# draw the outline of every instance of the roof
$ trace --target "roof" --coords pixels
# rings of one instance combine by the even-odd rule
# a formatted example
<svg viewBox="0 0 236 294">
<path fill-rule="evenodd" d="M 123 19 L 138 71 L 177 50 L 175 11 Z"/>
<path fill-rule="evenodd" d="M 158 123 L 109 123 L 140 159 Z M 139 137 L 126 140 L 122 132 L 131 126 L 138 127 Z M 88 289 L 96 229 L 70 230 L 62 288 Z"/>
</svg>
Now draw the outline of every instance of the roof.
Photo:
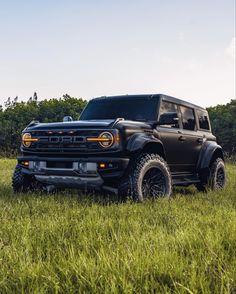
<svg viewBox="0 0 236 294">
<path fill-rule="evenodd" d="M 193 108 L 197 108 L 202 110 L 206 110 L 205 108 L 200 106 L 186 101 L 181 99 L 166 95 L 162 94 L 159 94 L 162 96 L 163 100 L 167 100 L 176 104 L 178 104 Z"/>
<path fill-rule="evenodd" d="M 182 105 L 193 108 L 197 108 L 203 110 L 205 110 L 206 109 L 202 107 L 186 101 L 181 99 L 170 96 L 163 94 L 136 94 L 134 95 L 124 95 L 110 96 L 106 96 L 98 97 L 91 100 L 95 100 L 112 99 L 119 99 L 123 98 L 123 99 L 127 98 L 136 99 L 146 98 L 148 99 L 157 98 L 161 98 L 164 100 L 169 101 L 173 103 Z"/>
</svg>

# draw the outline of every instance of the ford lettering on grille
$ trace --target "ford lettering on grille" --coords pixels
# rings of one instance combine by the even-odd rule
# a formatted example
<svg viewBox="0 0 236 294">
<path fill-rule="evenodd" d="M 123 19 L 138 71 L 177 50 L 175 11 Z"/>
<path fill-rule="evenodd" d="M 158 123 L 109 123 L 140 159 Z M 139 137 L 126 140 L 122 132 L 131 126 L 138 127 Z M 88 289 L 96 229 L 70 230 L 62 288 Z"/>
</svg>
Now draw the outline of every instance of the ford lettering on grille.
<svg viewBox="0 0 236 294">
<path fill-rule="evenodd" d="M 42 142 L 49 143 L 47 142 L 51 143 L 58 144 L 56 143 L 71 144 L 75 144 L 84 143 L 86 140 L 86 138 L 82 136 L 51 136 L 49 137 L 41 137 L 39 138 L 39 142 L 44 143 Z"/>
</svg>

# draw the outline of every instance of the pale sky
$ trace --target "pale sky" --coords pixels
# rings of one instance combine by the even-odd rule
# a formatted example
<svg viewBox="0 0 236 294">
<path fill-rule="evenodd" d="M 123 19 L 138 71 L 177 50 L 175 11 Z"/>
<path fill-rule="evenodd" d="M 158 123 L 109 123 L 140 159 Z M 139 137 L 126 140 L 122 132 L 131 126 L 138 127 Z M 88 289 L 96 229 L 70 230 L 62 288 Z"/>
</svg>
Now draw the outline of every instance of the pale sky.
<svg viewBox="0 0 236 294">
<path fill-rule="evenodd" d="M 27 1 L 21 0 L 0 0 L 0 104 L 9 97 L 19 96 L 19 99 L 27 100 L 36 90 L 40 99 L 59 97 L 66 93 L 72 96 L 88 99 L 99 96 L 124 94 L 159 93 L 168 94 L 204 106 L 214 105 L 228 102 L 235 97 L 235 0 L 97 0 L 42 0 L 38 1 L 34 0 Z"/>
</svg>

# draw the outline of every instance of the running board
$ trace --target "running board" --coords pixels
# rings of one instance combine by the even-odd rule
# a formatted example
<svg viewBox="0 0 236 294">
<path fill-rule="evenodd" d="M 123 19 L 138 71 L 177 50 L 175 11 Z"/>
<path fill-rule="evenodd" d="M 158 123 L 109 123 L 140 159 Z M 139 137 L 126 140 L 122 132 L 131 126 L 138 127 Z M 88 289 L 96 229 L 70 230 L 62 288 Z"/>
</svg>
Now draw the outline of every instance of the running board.
<svg viewBox="0 0 236 294">
<path fill-rule="evenodd" d="M 118 190 L 119 189 L 108 186 L 104 186 L 103 184 L 102 189 L 103 189 L 112 193 L 116 195 L 118 195 Z"/>
<path fill-rule="evenodd" d="M 173 185 L 189 185 L 197 183 L 201 182 L 200 181 L 197 175 L 198 174 L 190 173 L 172 173 L 172 181 Z"/>
</svg>

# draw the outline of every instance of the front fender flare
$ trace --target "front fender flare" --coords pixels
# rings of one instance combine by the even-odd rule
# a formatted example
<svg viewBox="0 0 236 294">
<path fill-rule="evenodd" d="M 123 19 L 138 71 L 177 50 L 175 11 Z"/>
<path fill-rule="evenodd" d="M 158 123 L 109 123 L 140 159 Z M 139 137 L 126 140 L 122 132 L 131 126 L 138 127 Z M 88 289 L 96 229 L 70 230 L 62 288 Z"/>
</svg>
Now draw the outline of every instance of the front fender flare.
<svg viewBox="0 0 236 294">
<path fill-rule="evenodd" d="M 152 144 L 156 144 L 161 147 L 161 149 L 164 155 L 164 148 L 162 143 L 159 139 L 154 137 L 153 135 L 149 135 L 144 133 L 138 133 L 131 136 L 127 144 L 127 145 L 126 149 L 130 152 L 134 152 L 143 150 L 145 147 L 146 146 L 151 143 Z"/>
</svg>

